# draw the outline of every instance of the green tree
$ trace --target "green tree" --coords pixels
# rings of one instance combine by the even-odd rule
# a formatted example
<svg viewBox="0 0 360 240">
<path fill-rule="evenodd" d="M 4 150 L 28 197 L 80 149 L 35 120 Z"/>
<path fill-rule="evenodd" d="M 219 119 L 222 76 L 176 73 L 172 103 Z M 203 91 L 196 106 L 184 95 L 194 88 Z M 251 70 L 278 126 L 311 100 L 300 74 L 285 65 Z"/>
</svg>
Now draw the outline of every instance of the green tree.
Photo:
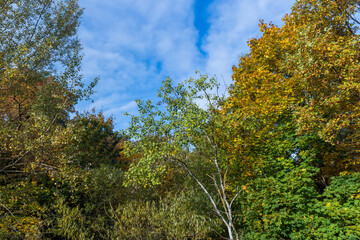
<svg viewBox="0 0 360 240">
<path fill-rule="evenodd" d="M 318 237 L 309 233 L 297 234 L 310 227 L 323 232 L 330 231 L 331 225 L 316 225 L 309 224 L 310 219 L 321 218 L 318 209 L 325 204 L 322 193 L 332 189 L 331 177 L 336 176 L 345 171 L 359 171 L 358 140 L 358 132 L 359 78 L 357 77 L 359 64 L 358 33 L 358 22 L 355 17 L 359 9 L 359 1 L 298 0 L 294 5 L 291 14 L 284 16 L 284 25 L 280 27 L 260 22 L 261 38 L 249 40 L 250 53 L 241 58 L 238 66 L 233 68 L 234 85 L 230 88 L 230 95 L 221 111 L 232 131 L 226 145 L 235 162 L 234 166 L 235 182 L 246 185 L 247 193 L 236 208 L 243 210 L 239 223 L 245 226 L 250 239 L 288 238 L 295 239 Z M 340 222 L 334 223 L 336 218 L 332 218 L 333 227 L 337 225 L 334 236 L 343 238 Z M 349 213 L 350 222 L 346 226 L 356 225 L 357 220 Z"/>
<path fill-rule="evenodd" d="M 298 136 L 311 135 L 314 140 L 313 145 L 318 151 L 319 165 L 321 169 L 318 178 L 322 185 L 326 186 L 330 177 L 336 175 L 345 170 L 359 170 L 358 153 L 358 110 L 359 100 L 358 61 L 359 51 L 356 46 L 359 41 L 357 32 L 358 24 L 355 18 L 359 6 L 357 1 L 347 1 L 303 0 L 296 3 L 291 14 L 284 17 L 284 24 L 281 28 L 270 24 L 261 23 L 260 28 L 263 33 L 262 38 L 249 40 L 249 45 L 251 50 L 250 54 L 242 57 L 238 67 L 234 67 L 234 87 L 230 92 L 227 109 L 233 119 L 233 124 L 240 134 L 233 146 L 234 151 L 243 151 L 251 146 L 248 141 L 253 141 L 255 145 L 261 139 L 273 139 L 282 123 L 291 117 L 292 127 Z"/>
<path fill-rule="evenodd" d="M 167 195 L 156 201 L 154 200 L 134 199 L 125 203 L 120 205 L 116 210 L 111 211 L 111 215 L 115 223 L 110 239 L 208 239 L 214 225 L 219 223 L 199 213 L 193 205 L 192 200 L 186 192 L 181 192 L 173 195 L 173 193 Z"/>
<path fill-rule="evenodd" d="M 127 149 L 129 155 L 139 154 L 139 158 L 135 160 L 127 173 L 128 179 L 128 184 L 139 183 L 144 186 L 160 184 L 162 178 L 168 169 L 177 165 L 186 171 L 205 194 L 213 209 L 225 226 L 230 239 L 240 238 L 234 225 L 234 218 L 232 206 L 234 200 L 238 195 L 240 191 L 230 188 L 227 181 L 227 168 L 229 161 L 226 152 L 222 147 L 220 140 L 217 136 L 219 131 L 227 131 L 226 127 L 218 119 L 220 115 L 218 110 L 223 98 L 211 92 L 216 90 L 217 84 L 215 79 L 210 79 L 206 76 L 201 75 L 199 79 L 192 79 L 176 85 L 169 79 L 163 82 L 163 85 L 157 93 L 161 100 L 156 106 L 150 101 L 145 102 L 138 100 L 139 116 L 133 116 L 128 132 L 129 138 L 134 140 L 134 144 L 128 144 Z M 210 165 L 209 172 L 198 174 L 193 164 L 200 160 L 205 165 Z M 195 153 L 200 154 L 200 158 L 194 161 Z M 204 104 L 203 108 L 199 106 L 201 99 Z M 208 179 L 212 179 L 210 185 Z"/>
<path fill-rule="evenodd" d="M 57 170 L 46 175 L 50 178 L 48 187 L 53 195 L 53 200 L 46 204 L 47 210 L 47 214 L 44 218 L 44 222 L 50 227 L 45 231 L 47 237 L 54 238 L 81 239 L 108 239 L 107 234 L 115 223 L 109 216 L 110 208 L 116 208 L 127 199 L 127 192 L 122 185 L 124 173 L 122 169 L 122 160 L 119 153 L 121 150 L 117 146 L 122 139 L 118 133 L 113 131 L 113 123 L 111 118 L 106 119 L 102 114 L 87 113 L 79 114 L 67 122 L 66 127 L 57 138 L 59 149 L 56 155 L 61 160 Z"/>
<path fill-rule="evenodd" d="M 83 114 L 78 114 L 67 123 L 67 130 L 68 142 L 66 143 L 65 150 L 66 158 L 76 166 L 86 167 L 91 168 L 98 167 L 102 165 L 115 165 L 120 166 L 121 163 L 120 158 L 120 142 L 125 140 L 119 133 L 114 131 L 112 118 L 105 119 L 102 113 L 97 114 L 93 113 L 87 113 Z"/>
<path fill-rule="evenodd" d="M 2 167 L 0 172 L 10 171 L 21 165 L 36 151 L 48 152 L 44 148 L 49 146 L 50 137 L 56 125 L 63 124 L 76 102 L 90 93 L 95 81 L 88 89 L 84 89 L 81 80 L 80 68 L 81 58 L 80 51 L 81 47 L 76 35 L 79 20 L 82 10 L 78 5 L 77 1 L 32 1 L 1 1 L 0 31 L 1 55 L 0 88 L 2 92 L 0 100 L 1 113 L 1 151 Z"/>
<path fill-rule="evenodd" d="M 2 234 L 3 239 L 9 236 L 15 239 L 39 235 L 45 227 L 43 217 L 44 206 L 53 199 L 51 181 L 52 172 L 59 171 L 62 159 L 60 154 L 62 145 L 59 141 L 64 130 L 69 114 L 78 100 L 88 97 L 96 80 L 86 89 L 81 80 L 80 68 L 81 60 L 81 47 L 76 35 L 82 10 L 76 0 L 34 0 L 0 0 L 0 7 L 0 140 L 0 176 L 1 190 L 0 194 Z"/>
</svg>

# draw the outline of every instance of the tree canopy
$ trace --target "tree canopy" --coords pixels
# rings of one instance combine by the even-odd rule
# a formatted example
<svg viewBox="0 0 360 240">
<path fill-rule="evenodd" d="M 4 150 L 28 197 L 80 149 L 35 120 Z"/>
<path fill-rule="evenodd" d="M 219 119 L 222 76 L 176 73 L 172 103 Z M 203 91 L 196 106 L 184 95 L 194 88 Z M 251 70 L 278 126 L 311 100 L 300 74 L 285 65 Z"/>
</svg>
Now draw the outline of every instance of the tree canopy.
<svg viewBox="0 0 360 240">
<path fill-rule="evenodd" d="M 297 0 L 290 13 L 284 16 L 282 27 L 260 21 L 261 37 L 248 40 L 249 53 L 240 57 L 238 65 L 233 67 L 233 83 L 228 89 L 228 94 L 218 95 L 219 85 L 216 79 L 201 74 L 180 83 L 167 78 L 158 92 L 158 101 L 137 100 L 138 113 L 131 116 L 130 128 L 114 131 L 113 120 L 96 111 L 80 113 L 75 110 L 77 101 L 90 97 L 97 78 L 87 87 L 81 80 L 81 47 L 76 33 L 82 12 L 77 0 L 0 0 L 0 239 L 352 239 L 360 239 L 360 170 L 359 155 L 360 77 L 359 22 L 357 18 L 360 7 L 359 1 Z"/>
</svg>

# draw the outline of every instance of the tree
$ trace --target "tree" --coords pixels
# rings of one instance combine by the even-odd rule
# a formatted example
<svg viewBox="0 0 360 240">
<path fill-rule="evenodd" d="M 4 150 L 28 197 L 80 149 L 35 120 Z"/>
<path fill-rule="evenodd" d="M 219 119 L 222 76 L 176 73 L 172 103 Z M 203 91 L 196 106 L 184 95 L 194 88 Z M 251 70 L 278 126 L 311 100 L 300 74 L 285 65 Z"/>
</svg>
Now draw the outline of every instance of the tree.
<svg viewBox="0 0 360 240">
<path fill-rule="evenodd" d="M 144 199 L 133 199 L 130 201 L 120 205 L 117 209 L 111 212 L 111 215 L 115 223 L 110 239 L 206 239 L 210 239 L 209 234 L 212 230 L 213 225 L 208 223 L 212 220 L 198 213 L 195 209 L 190 207 L 192 203 L 185 192 L 181 192 L 173 196 L 170 194 L 157 201 L 151 200 L 144 201 Z"/>
<path fill-rule="evenodd" d="M 260 29 L 263 34 L 260 38 L 249 40 L 250 53 L 241 58 L 238 66 L 233 68 L 234 85 L 230 89 L 230 95 L 223 106 L 222 113 L 232 130 L 231 137 L 225 143 L 236 162 L 234 171 L 238 170 L 246 170 L 246 174 L 241 176 L 241 171 L 236 175 L 237 182 L 247 185 L 247 193 L 237 207 L 249 210 L 244 212 L 244 218 L 236 224 L 244 224 L 250 234 L 248 238 L 265 239 L 276 236 L 280 238 L 299 238 L 310 235 L 297 235 L 307 228 L 315 229 L 320 226 L 309 224 L 308 216 L 316 219 L 322 215 L 314 206 L 325 206 L 322 193 L 332 189 L 332 182 L 344 171 L 359 172 L 358 140 L 359 96 L 359 37 L 357 33 L 358 25 L 355 15 L 359 9 L 359 1 L 301 0 L 296 2 L 290 14 L 284 17 L 284 25 L 279 27 L 261 22 Z M 349 214 L 350 223 L 346 226 L 356 225 L 358 220 Z M 330 231 L 330 225 L 321 227 L 323 232 Z"/>
<path fill-rule="evenodd" d="M 128 179 L 128 184 L 139 183 L 144 186 L 160 184 L 162 178 L 169 168 L 179 166 L 189 174 L 205 194 L 215 212 L 225 225 L 230 239 L 239 238 L 234 222 L 234 218 L 232 206 L 234 200 L 238 195 L 240 191 L 230 188 L 227 181 L 227 167 L 229 161 L 216 133 L 221 130 L 226 131 L 226 126 L 221 125 L 221 121 L 217 121 L 219 116 L 218 109 L 222 101 L 221 97 L 211 93 L 217 87 L 215 79 L 209 79 L 204 75 L 197 79 L 191 79 L 175 86 L 170 79 L 165 80 L 157 94 L 162 100 L 155 106 L 150 100 L 145 102 L 138 100 L 139 116 L 133 116 L 127 135 L 135 142 L 128 144 L 126 150 L 128 155 L 140 154 L 140 156 L 132 165 L 127 173 Z M 202 174 L 206 178 L 200 178 L 201 172 L 197 172 L 193 167 L 197 153 L 202 157 L 196 159 L 202 161 L 202 164 L 211 166 L 208 172 Z M 205 101 L 207 105 L 202 108 L 197 104 L 201 100 Z M 209 177 L 213 181 L 209 184 Z"/>
<path fill-rule="evenodd" d="M 88 97 L 96 80 L 86 89 L 81 80 L 80 68 L 81 60 L 81 47 L 76 35 L 82 10 L 79 6 L 77 0 L 0 0 L 0 7 L 0 143 L 1 215 L 6 217 L 0 221 L 7 221 L 9 216 L 15 224 L 5 229 L 12 236 L 25 237 L 23 229 L 29 228 L 34 232 L 42 228 L 41 213 L 37 199 L 47 195 L 38 184 L 45 184 L 45 180 L 50 172 L 59 170 L 60 157 L 61 145 L 58 140 L 65 128 L 69 113 L 73 111 L 73 107 L 78 100 Z M 13 192 L 16 200 L 4 198 L 9 192 Z M 27 205 L 26 210 L 20 207 Z M 29 219 L 30 216 L 37 221 Z"/>
<path fill-rule="evenodd" d="M 68 161 L 77 166 L 91 168 L 98 167 L 102 165 L 120 165 L 118 160 L 120 160 L 120 143 L 125 140 L 116 132 L 114 132 L 112 118 L 106 119 L 102 113 L 97 114 L 91 113 L 86 113 L 84 114 L 78 114 L 68 122 L 67 126 L 69 142 L 65 145 L 65 151 L 67 155 Z"/>
<path fill-rule="evenodd" d="M 224 110 L 237 132 L 239 137 L 234 139 L 232 146 L 235 152 L 253 151 L 252 147 L 260 147 L 262 139 L 272 140 L 286 132 L 294 131 L 294 137 L 307 137 L 312 149 L 316 152 L 317 163 L 321 170 L 318 176 L 318 183 L 324 187 L 329 183 L 330 177 L 336 175 L 345 170 L 359 170 L 358 153 L 358 110 L 359 100 L 358 62 L 359 51 L 357 46 L 360 37 L 356 34 L 357 26 L 357 20 L 353 17 L 359 7 L 358 1 L 317 1 L 303 0 L 296 3 L 291 14 L 284 17 L 284 24 L 281 28 L 270 24 L 260 23 L 260 29 L 263 33 L 262 38 L 249 40 L 249 45 L 251 50 L 250 54 L 242 57 L 238 67 L 234 67 L 234 85 L 230 92 L 230 96 Z M 302 150 L 293 145 L 287 151 L 291 154 Z"/>
<path fill-rule="evenodd" d="M 86 89 L 81 81 L 80 66 L 81 61 L 80 44 L 76 36 L 76 31 L 79 24 L 79 18 L 82 12 L 76 0 L 62 1 L 49 0 L 43 1 L 17 1 L 1 1 L 0 12 L 1 30 L 0 41 L 1 62 L 0 79 L 0 88 L 2 92 L 0 100 L 1 141 L 2 143 L 0 156 L 2 164 L 0 172 L 18 171 L 17 167 L 23 165 L 26 159 L 34 158 L 34 153 L 38 150 L 42 152 L 46 151 L 42 146 L 50 147 L 48 143 L 56 128 L 63 126 L 69 112 L 73 111 L 74 104 L 79 100 L 89 95 L 96 81 Z"/>
<path fill-rule="evenodd" d="M 359 9 L 359 1 L 301 1 L 294 7 L 292 25 L 298 26 L 297 40 L 294 45 L 295 49 L 303 49 L 303 51 L 298 51 L 288 59 L 287 68 L 293 80 L 298 85 L 293 90 L 299 92 L 303 101 L 299 100 L 296 108 L 299 133 L 315 132 L 331 148 L 323 156 L 324 167 L 322 169 L 322 175 L 326 178 L 338 175 L 340 171 L 349 170 L 359 171 L 358 150 L 359 141 L 358 136 L 359 100 L 359 50 L 357 46 L 359 42 L 357 31 L 359 24 L 355 17 Z"/>
</svg>

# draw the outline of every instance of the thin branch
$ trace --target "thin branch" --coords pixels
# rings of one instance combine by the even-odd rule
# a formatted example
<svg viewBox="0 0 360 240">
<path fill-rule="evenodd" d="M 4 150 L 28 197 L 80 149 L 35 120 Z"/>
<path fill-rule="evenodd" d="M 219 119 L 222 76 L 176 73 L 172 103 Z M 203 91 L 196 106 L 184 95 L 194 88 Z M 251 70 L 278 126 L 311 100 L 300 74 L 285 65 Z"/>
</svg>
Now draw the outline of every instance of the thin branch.
<svg viewBox="0 0 360 240">
<path fill-rule="evenodd" d="M 215 211 L 227 227 L 229 227 L 229 224 L 219 210 L 215 201 L 209 192 L 206 188 L 200 181 L 192 171 L 187 167 L 186 163 L 183 162 L 178 160 L 178 161 L 171 158 L 167 158 L 172 162 L 184 168 L 189 174 L 197 183 L 207 196 L 211 202 L 213 206 Z"/>
<path fill-rule="evenodd" d="M 225 182 L 223 182 L 222 178 L 222 172 L 220 167 L 218 163 L 218 150 L 216 146 L 210 139 L 205 130 L 204 132 L 206 137 L 214 149 L 214 160 L 213 160 L 217 170 L 219 179 L 221 193 L 219 190 L 219 194 L 222 200 L 224 207 L 226 211 L 226 214 L 228 218 L 228 229 L 230 225 L 233 229 L 234 228 L 232 216 L 232 213 L 231 206 L 228 201 L 227 198 L 225 190 Z M 235 233 L 238 239 L 238 237 L 237 232 L 234 230 Z M 224 179 L 226 180 L 226 175 L 225 173 Z"/>
<path fill-rule="evenodd" d="M 45 10 L 50 4 L 51 3 L 46 3 L 40 13 L 36 23 L 34 27 L 33 31 L 29 38 L 28 37 L 27 41 L 31 41 L 34 36 L 39 23 Z"/>
<path fill-rule="evenodd" d="M 28 151 L 27 151 L 19 158 L 12 163 L 4 167 L 0 170 L 0 173 L 4 171 L 6 169 L 14 166 L 18 164 L 17 163 L 23 159 L 30 151 L 29 149 Z"/>
<path fill-rule="evenodd" d="M 244 189 L 242 189 L 239 191 L 237 187 L 237 193 L 236 194 L 233 198 L 230 203 L 230 205 L 231 207 L 234 201 L 239 195 L 242 191 Z"/>
<path fill-rule="evenodd" d="M 222 191 L 219 187 L 215 178 L 216 177 L 210 177 L 213 179 L 215 187 L 218 192 L 218 194 L 220 198 L 225 211 L 224 212 L 226 215 L 229 220 L 229 218 L 228 210 L 226 206 L 225 200 L 222 195 Z"/>
<path fill-rule="evenodd" d="M 360 24 L 360 22 L 357 20 L 351 15 L 348 16 L 352 19 L 352 20 L 358 24 Z"/>
<path fill-rule="evenodd" d="M 1 202 L 0 203 L 0 204 L 4 209 L 10 213 L 11 217 L 15 219 L 16 222 L 20 225 L 21 223 L 19 221 L 9 209 Z M 14 231 L 19 231 L 14 227 L 12 225 L 12 227 Z M 21 236 L 20 235 L 21 239 L 25 239 Z"/>
<path fill-rule="evenodd" d="M 12 217 L 16 220 L 16 222 L 20 224 L 20 222 L 18 220 L 8 208 L 1 202 L 0 201 L 0 205 L 9 212 Z"/>
</svg>

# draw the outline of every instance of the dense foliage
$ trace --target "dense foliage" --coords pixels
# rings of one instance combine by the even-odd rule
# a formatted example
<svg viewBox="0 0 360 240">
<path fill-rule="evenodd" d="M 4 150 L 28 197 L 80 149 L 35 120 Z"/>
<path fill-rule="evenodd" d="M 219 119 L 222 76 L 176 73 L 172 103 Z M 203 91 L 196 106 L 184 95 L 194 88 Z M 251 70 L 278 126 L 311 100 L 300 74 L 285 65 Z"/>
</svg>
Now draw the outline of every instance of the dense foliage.
<svg viewBox="0 0 360 240">
<path fill-rule="evenodd" d="M 128 129 L 118 132 L 114 130 L 113 120 L 95 112 L 77 113 L 73 107 L 79 100 L 90 97 L 97 80 L 85 87 L 81 79 L 81 47 L 76 35 L 82 10 L 76 0 L 0 0 L 0 239 L 262 239 L 360 239 L 360 233 L 360 129 L 360 73 L 359 22 L 356 18 L 360 8 L 359 1 L 297 0 L 290 13 L 283 18 L 284 24 L 280 27 L 260 21 L 261 38 L 249 40 L 250 53 L 240 58 L 238 66 L 233 66 L 233 81 L 228 95 L 218 96 L 216 79 L 202 75 L 178 84 L 167 78 L 158 92 L 159 102 L 137 100 L 139 112 L 133 116 Z"/>
</svg>

